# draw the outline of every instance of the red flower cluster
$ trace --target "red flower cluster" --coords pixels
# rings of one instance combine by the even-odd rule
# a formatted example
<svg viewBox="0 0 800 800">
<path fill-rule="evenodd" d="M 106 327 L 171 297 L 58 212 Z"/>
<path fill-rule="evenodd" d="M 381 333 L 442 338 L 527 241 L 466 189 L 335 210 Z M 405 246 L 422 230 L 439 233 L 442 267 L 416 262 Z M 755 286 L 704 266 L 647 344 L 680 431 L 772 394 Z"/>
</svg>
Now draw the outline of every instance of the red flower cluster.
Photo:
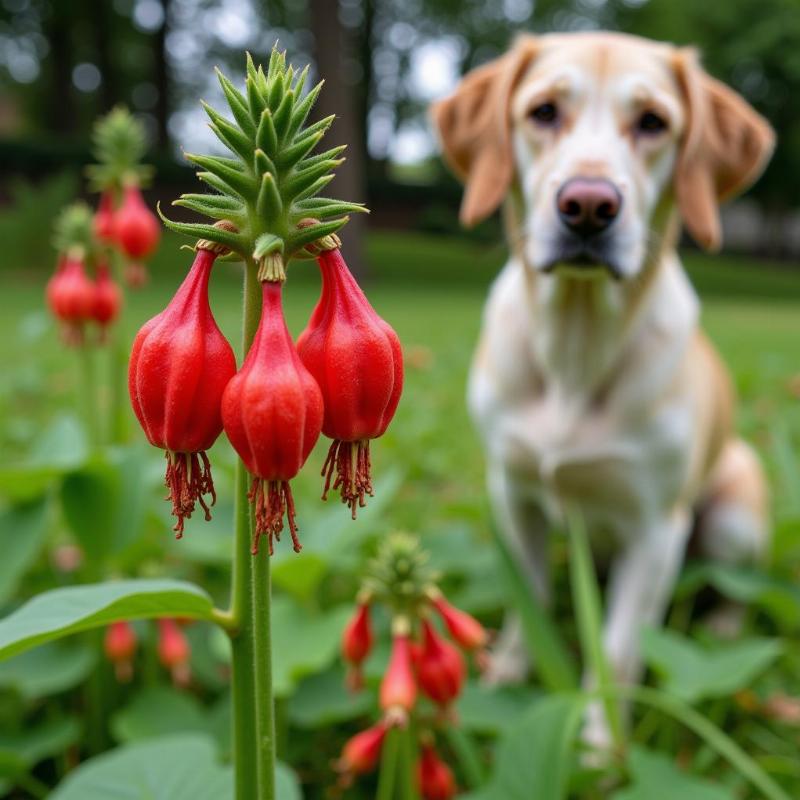
<svg viewBox="0 0 800 800">
<path fill-rule="evenodd" d="M 411 715 L 417 713 L 417 729 L 421 721 L 418 705 L 420 692 L 438 708 L 433 724 L 446 724 L 454 721 L 451 706 L 461 693 L 466 677 L 466 665 L 462 651 L 481 653 L 488 640 L 487 632 L 476 619 L 448 603 L 438 589 L 429 586 L 422 604 L 415 609 L 417 635 L 410 617 L 404 614 L 395 615 L 392 627 L 392 646 L 389 661 L 380 684 L 379 697 L 382 719 L 379 724 L 355 736 L 347 742 L 337 766 L 346 784 L 356 775 L 372 771 L 376 766 L 386 731 L 394 727 L 405 727 Z M 342 652 L 349 669 L 348 685 L 360 688 L 364 684 L 362 672 L 364 662 L 372 650 L 374 638 L 370 617 L 370 595 L 366 591 L 360 598 L 355 614 L 345 628 L 342 639 Z M 431 733 L 424 731 L 420 735 L 420 755 L 417 771 L 420 792 L 425 800 L 446 800 L 457 793 L 453 773 L 437 754 Z M 440 634 L 429 615 L 430 611 L 436 612 L 454 640 L 455 644 Z"/>
<path fill-rule="evenodd" d="M 83 257 L 78 254 L 67 254 L 60 257 L 54 274 L 46 285 L 46 298 L 48 306 L 60 325 L 63 339 L 66 344 L 77 346 L 84 344 L 86 326 L 90 323 L 98 324 L 101 342 L 105 337 L 106 330 L 119 313 L 122 300 L 119 288 L 111 277 L 106 262 L 101 260 L 96 267 L 96 279 L 92 280 L 87 274 Z"/>
<path fill-rule="evenodd" d="M 132 287 L 137 287 L 146 282 L 148 272 L 140 260 L 148 257 L 157 247 L 160 237 L 160 227 L 157 219 L 145 204 L 138 186 L 134 184 L 124 187 L 122 202 L 119 207 L 115 209 L 115 193 L 109 189 L 103 191 L 94 219 L 94 232 L 97 239 L 105 244 L 116 248 L 130 260 L 125 270 L 126 282 Z"/>
<path fill-rule="evenodd" d="M 336 249 L 318 256 L 324 282 L 322 296 L 297 349 L 285 324 L 282 306 L 282 263 L 276 274 L 262 268 L 262 308 L 259 326 L 241 369 L 237 372 L 232 351 L 215 322 L 208 303 L 208 282 L 214 259 L 225 248 L 206 241 L 197 244 L 197 255 L 188 276 L 166 309 L 142 328 L 133 344 L 128 383 L 134 410 L 151 443 L 167 451 L 167 477 L 178 536 L 199 501 L 208 519 L 215 497 L 206 451 L 223 430 L 253 477 L 250 499 L 254 506 L 256 527 L 252 550 L 256 555 L 261 536 L 267 536 L 270 555 L 286 524 L 296 552 L 301 549 L 290 482 L 304 465 L 322 430 L 338 438 L 332 448 L 341 467 L 335 485 L 354 513 L 371 491 L 367 440 L 383 434 L 396 408 L 402 385 L 402 356 L 396 334 L 374 312 Z M 326 425 L 331 415 L 340 427 Z M 326 465 L 327 483 L 332 471 Z"/>
<path fill-rule="evenodd" d="M 174 683 L 179 686 L 187 685 L 191 676 L 189 663 L 191 654 L 190 645 L 177 620 L 170 618 L 162 618 L 157 620 L 159 634 L 157 646 L 158 657 L 161 664 L 170 671 Z M 106 630 L 104 641 L 104 649 L 107 659 L 112 663 L 117 679 L 121 682 L 129 682 L 133 676 L 133 663 L 138 645 L 137 635 L 131 623 L 123 620 L 111 624 Z"/>
</svg>

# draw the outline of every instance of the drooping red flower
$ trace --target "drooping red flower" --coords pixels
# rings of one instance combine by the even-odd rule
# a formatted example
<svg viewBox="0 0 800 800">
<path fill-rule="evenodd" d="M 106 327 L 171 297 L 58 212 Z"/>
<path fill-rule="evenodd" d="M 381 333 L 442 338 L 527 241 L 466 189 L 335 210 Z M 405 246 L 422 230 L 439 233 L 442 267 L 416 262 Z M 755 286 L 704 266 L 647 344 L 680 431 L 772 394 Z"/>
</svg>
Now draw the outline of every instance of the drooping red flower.
<svg viewBox="0 0 800 800">
<path fill-rule="evenodd" d="M 145 258 L 153 252 L 157 245 L 160 237 L 160 228 L 158 220 L 146 205 L 138 187 L 134 185 L 128 185 L 124 190 L 122 203 L 115 215 L 113 227 L 116 242 L 125 254 L 131 258 L 138 259 Z"/>
<path fill-rule="evenodd" d="M 61 326 L 62 336 L 66 344 L 81 345 L 84 338 L 84 325 L 91 318 L 94 302 L 94 284 L 86 274 L 82 258 L 68 254 L 60 259 L 55 273 L 46 286 L 46 297 L 48 305 Z"/>
<path fill-rule="evenodd" d="M 390 724 L 404 724 L 409 714 L 413 709 L 417 696 L 417 687 L 412 668 L 411 650 L 409 636 L 405 633 L 396 633 L 393 638 L 392 648 L 389 664 L 383 678 L 380 688 L 380 705 Z"/>
<path fill-rule="evenodd" d="M 383 434 L 394 416 L 403 387 L 403 362 L 401 345 L 395 332 L 374 310 L 351 273 L 338 249 L 321 252 L 317 260 L 322 274 L 322 294 L 306 328 L 298 340 L 298 351 L 303 362 L 319 384 L 325 402 L 325 414 L 322 432 L 333 440 L 322 473 L 325 478 L 324 499 L 330 489 L 337 490 L 355 518 L 358 507 L 365 505 L 367 495 L 373 495 L 369 446 L 371 441 Z"/>
<path fill-rule="evenodd" d="M 157 620 L 159 629 L 158 650 L 159 662 L 170 671 L 174 682 L 178 685 L 185 686 L 190 681 L 190 663 L 191 650 L 188 639 L 174 618 L 161 618 Z"/>
<path fill-rule="evenodd" d="M 137 639 L 135 631 L 128 621 L 119 621 L 111 624 L 106 630 L 104 640 L 104 651 L 108 659 L 113 665 L 117 679 L 121 682 L 127 682 L 131 680 L 133 673 L 133 660 L 137 646 Z"/>
<path fill-rule="evenodd" d="M 458 697 L 463 687 L 466 670 L 463 656 L 457 648 L 438 634 L 428 619 L 422 621 L 423 642 L 417 653 L 415 661 L 419 686 L 425 694 L 440 706 L 445 707 Z"/>
<path fill-rule="evenodd" d="M 268 536 L 269 554 L 273 553 L 273 539 L 279 539 L 286 519 L 296 553 L 302 548 L 298 539 L 294 503 L 289 482 L 299 472 L 319 437 L 323 416 L 323 402 L 319 387 L 298 356 L 284 319 L 282 307 L 282 286 L 280 282 L 264 281 L 262 285 L 262 312 L 259 327 L 242 367 L 226 388 L 222 401 L 222 417 L 228 438 L 254 478 L 249 498 L 255 507 L 256 528 L 252 551 L 256 555 L 261 535 Z"/>
<path fill-rule="evenodd" d="M 340 758 L 336 764 L 336 770 L 349 779 L 356 775 L 365 774 L 373 771 L 376 767 L 387 731 L 386 727 L 381 722 L 357 734 L 348 740 L 345 744 Z"/>
<path fill-rule="evenodd" d="M 149 273 L 146 265 L 139 261 L 129 261 L 124 265 L 123 274 L 124 282 L 129 288 L 136 289 L 140 288 L 148 283 L 149 279 Z"/>
<path fill-rule="evenodd" d="M 423 800 L 449 800 L 456 795 L 457 788 L 454 776 L 448 765 L 440 758 L 432 744 L 426 743 L 422 745 L 417 771 L 419 790 Z"/>
<path fill-rule="evenodd" d="M 374 640 L 370 619 L 370 605 L 366 602 L 362 602 L 358 606 L 354 615 L 345 628 L 342 638 L 342 650 L 343 656 L 349 667 L 348 672 L 348 684 L 353 691 L 363 688 L 362 664 L 369 654 L 372 648 Z"/>
<path fill-rule="evenodd" d="M 101 193 L 98 207 L 93 219 L 93 225 L 95 236 L 99 241 L 110 244 L 115 242 L 116 238 L 115 231 L 115 220 L 116 214 L 114 206 L 114 195 L 113 190 L 107 189 Z"/>
<path fill-rule="evenodd" d="M 441 593 L 436 593 L 430 599 L 446 626 L 453 639 L 463 648 L 468 651 L 481 651 L 488 645 L 488 635 L 486 629 L 474 617 L 450 604 Z"/>
<path fill-rule="evenodd" d="M 133 409 L 150 443 L 166 450 L 167 465 L 166 482 L 177 522 L 174 528 L 179 539 L 182 535 L 185 519 L 191 517 L 196 502 L 200 503 L 208 520 L 211 514 L 203 495 L 210 495 L 212 506 L 216 499 L 209 461 L 205 452 L 222 432 L 221 402 L 224 389 L 236 372 L 235 358 L 231 347 L 219 329 L 209 306 L 208 287 L 211 270 L 218 253 L 198 246 L 193 263 L 186 278 L 165 310 L 144 325 L 134 339 L 129 368 L 129 389 Z"/>
<path fill-rule="evenodd" d="M 120 289 L 111 277 L 107 263 L 101 261 L 97 267 L 92 310 L 92 318 L 101 328 L 104 332 L 108 325 L 115 320 L 119 313 L 122 300 Z"/>
</svg>

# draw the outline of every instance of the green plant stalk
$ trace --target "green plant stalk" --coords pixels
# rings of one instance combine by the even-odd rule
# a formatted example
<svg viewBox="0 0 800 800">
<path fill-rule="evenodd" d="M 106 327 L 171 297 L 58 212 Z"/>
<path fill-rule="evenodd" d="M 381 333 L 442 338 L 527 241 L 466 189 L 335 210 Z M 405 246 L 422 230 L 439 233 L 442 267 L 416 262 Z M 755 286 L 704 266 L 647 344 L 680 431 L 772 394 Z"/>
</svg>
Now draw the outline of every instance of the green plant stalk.
<svg viewBox="0 0 800 800">
<path fill-rule="evenodd" d="M 477 789 L 483 785 L 486 779 L 485 773 L 475 743 L 470 735 L 462 727 L 454 725 L 448 725 L 445 730 L 446 736 L 451 747 L 458 759 L 468 789 Z"/>
<path fill-rule="evenodd" d="M 236 469 L 235 525 L 232 591 L 230 614 L 232 621 L 231 639 L 232 653 L 233 746 L 237 800 L 272 800 L 275 796 L 274 713 L 271 678 L 270 595 L 269 558 L 254 558 L 251 553 L 252 517 L 248 494 L 250 478 L 243 461 L 238 459 Z M 260 314 L 260 287 L 255 263 L 249 258 L 245 263 L 243 318 L 243 356 L 248 350 L 257 330 Z"/>
<path fill-rule="evenodd" d="M 108 350 L 109 385 L 110 383 L 107 433 L 109 441 L 113 444 L 122 444 L 128 439 L 127 412 L 127 370 L 129 355 L 129 346 L 125 322 L 125 310 L 126 302 L 122 302 L 117 318 L 109 331 Z M 114 249 L 111 253 L 112 272 L 118 284 L 124 286 L 122 255 Z"/>
<path fill-rule="evenodd" d="M 100 443 L 100 431 L 97 413 L 97 388 L 93 348 L 85 342 L 76 348 L 79 369 L 77 390 L 80 413 L 83 418 L 89 442 L 92 449 L 96 449 Z"/>
<path fill-rule="evenodd" d="M 397 780 L 398 754 L 400 743 L 400 730 L 393 728 L 387 733 L 382 750 L 379 777 L 375 800 L 395 800 L 395 792 Z"/>
<path fill-rule="evenodd" d="M 416 773 L 417 756 L 414 744 L 416 738 L 411 723 L 399 731 L 400 747 L 399 769 L 401 789 L 400 796 L 403 800 L 418 800 Z"/>
<path fill-rule="evenodd" d="M 569 568 L 574 607 L 584 661 L 590 666 L 601 694 L 614 686 L 612 672 L 606 657 L 602 640 L 602 604 L 583 517 L 579 510 L 569 506 L 566 510 L 566 518 L 569 540 Z M 625 748 L 625 735 L 617 701 L 603 693 L 604 708 L 616 749 L 621 754 Z"/>
</svg>

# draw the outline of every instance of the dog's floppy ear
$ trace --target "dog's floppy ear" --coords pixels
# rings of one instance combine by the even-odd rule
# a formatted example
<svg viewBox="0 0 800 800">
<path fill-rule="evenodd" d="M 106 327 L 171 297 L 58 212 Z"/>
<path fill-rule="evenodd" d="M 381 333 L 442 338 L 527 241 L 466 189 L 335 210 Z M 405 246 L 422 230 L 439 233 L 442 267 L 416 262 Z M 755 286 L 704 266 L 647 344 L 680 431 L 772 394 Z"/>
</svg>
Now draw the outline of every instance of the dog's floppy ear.
<svg viewBox="0 0 800 800">
<path fill-rule="evenodd" d="M 519 39 L 513 48 L 505 55 L 468 73 L 451 96 L 432 106 L 432 117 L 440 136 L 445 160 L 465 185 L 460 214 L 461 223 L 469 227 L 488 217 L 501 203 L 513 179 L 514 165 L 510 133 L 510 101 L 513 90 L 538 49 L 536 37 L 528 36 Z"/>
<path fill-rule="evenodd" d="M 757 179 L 766 165 L 774 146 L 774 134 L 768 122 L 760 115 L 738 94 L 706 73 L 699 65 L 696 53 L 691 47 L 676 51 L 674 63 L 676 73 L 685 101 L 687 123 L 675 173 L 675 189 L 677 201 L 685 226 L 698 245 L 708 250 L 715 250 L 721 245 L 721 229 L 718 210 L 719 203 L 741 192 Z"/>
</svg>

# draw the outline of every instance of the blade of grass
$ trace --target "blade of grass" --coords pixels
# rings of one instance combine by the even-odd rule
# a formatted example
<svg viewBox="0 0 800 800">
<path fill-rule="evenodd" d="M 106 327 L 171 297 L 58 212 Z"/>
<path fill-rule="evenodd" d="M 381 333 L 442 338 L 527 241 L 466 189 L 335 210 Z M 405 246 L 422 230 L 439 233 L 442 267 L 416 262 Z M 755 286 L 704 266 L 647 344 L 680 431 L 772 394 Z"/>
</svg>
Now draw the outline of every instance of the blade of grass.
<svg viewBox="0 0 800 800">
<path fill-rule="evenodd" d="M 376 796 L 376 800 L 394 800 L 396 784 L 398 754 L 401 732 L 396 728 L 392 728 L 387 732 L 382 751 L 379 778 Z"/>
<path fill-rule="evenodd" d="M 590 667 L 602 695 L 605 712 L 617 752 L 624 752 L 625 740 L 618 702 L 604 692 L 614 686 L 613 676 L 605 654 L 602 639 L 602 603 L 582 513 L 576 507 L 567 507 L 566 514 L 569 544 L 569 570 L 574 608 L 584 662 Z"/>
<path fill-rule="evenodd" d="M 453 751 L 458 759 L 467 789 L 476 789 L 483 785 L 485 778 L 484 770 L 474 741 L 470 735 L 460 727 L 453 725 L 448 725 L 445 729 L 446 736 Z"/>
<path fill-rule="evenodd" d="M 492 534 L 500 553 L 502 562 L 506 572 L 515 608 L 521 617 L 526 644 L 537 672 L 544 686 L 551 691 L 569 691 L 578 687 L 577 670 L 571 655 L 546 609 L 536 596 L 509 549 L 508 544 L 495 526 L 491 525 Z"/>
</svg>

